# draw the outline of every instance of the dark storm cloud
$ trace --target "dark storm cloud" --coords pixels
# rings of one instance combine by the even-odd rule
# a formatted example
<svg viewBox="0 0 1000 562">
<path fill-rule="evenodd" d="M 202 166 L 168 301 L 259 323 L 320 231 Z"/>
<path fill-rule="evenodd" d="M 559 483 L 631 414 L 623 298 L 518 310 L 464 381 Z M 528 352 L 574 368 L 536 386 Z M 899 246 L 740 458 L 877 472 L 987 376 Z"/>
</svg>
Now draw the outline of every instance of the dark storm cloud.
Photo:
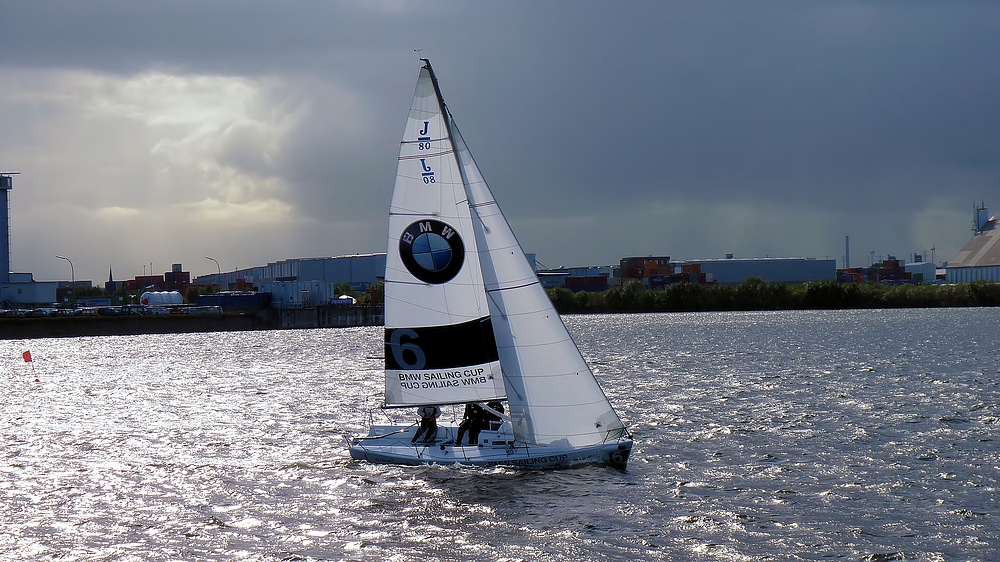
<svg viewBox="0 0 1000 562">
<path fill-rule="evenodd" d="M 996 170 L 1000 111 L 990 101 L 1000 86 L 987 54 L 1000 51 L 995 21 L 1000 12 L 959 17 L 933 5 L 888 10 L 864 5 L 783 5 L 781 10 L 762 10 L 754 6 L 712 14 L 710 10 L 629 14 L 589 20 L 589 25 L 567 25 L 575 34 L 530 62 L 525 91 L 523 124 L 533 128 L 518 161 L 534 161 L 528 168 L 574 174 L 565 180 L 577 187 L 577 203 L 600 195 L 606 185 L 640 201 L 669 192 L 696 197 L 710 195 L 746 199 L 807 196 L 818 204 L 836 204 L 847 198 L 870 199 L 872 189 L 895 178 L 904 183 L 877 193 L 879 205 L 908 196 L 939 192 L 941 185 L 915 183 L 915 171 L 973 167 Z M 638 201 L 619 197 L 614 200 L 629 205 Z M 970 196 L 985 186 L 969 186 Z M 532 140 L 548 148 L 538 152 Z M 544 183 L 559 185 L 555 177 Z M 588 36 L 596 41 L 586 48 Z"/>
<path fill-rule="evenodd" d="M 284 3 L 230 0 L 207 2 L 185 0 L 162 2 L 143 2 L 98 0 L 93 2 L 29 2 L 7 3 L 4 8 L 5 32 L 1 41 L 0 63 L 18 66 L 84 67 L 114 73 L 134 73 L 154 67 L 167 67 L 186 72 L 228 72 L 235 73 L 272 72 L 279 69 L 317 68 L 330 61 L 367 48 L 369 34 L 382 18 L 379 10 L 367 8 L 359 3 L 316 1 L 298 1 L 290 11 Z"/>
<path fill-rule="evenodd" d="M 935 244 L 954 252 L 967 238 L 964 224 L 945 224 L 936 213 L 964 215 L 973 200 L 996 197 L 1000 171 L 1000 74 L 995 69 L 1000 50 L 1000 6 L 990 2 L 754 2 L 518 2 L 492 3 L 440 2 L 123 2 L 8 2 L 3 7 L 4 33 L 0 34 L 0 68 L 78 70 L 128 77 L 148 72 L 236 77 L 267 84 L 257 95 L 262 123 L 273 113 L 282 136 L 272 140 L 252 124 L 234 123 L 213 151 L 214 158 L 250 177 L 284 182 L 281 198 L 304 220 L 354 225 L 358 238 L 328 243 L 329 253 L 378 250 L 395 166 L 396 147 L 417 70 L 415 47 L 434 61 L 446 98 L 481 167 L 527 248 L 560 263 L 612 262 L 623 254 L 652 252 L 697 257 L 733 250 L 758 255 L 840 255 L 845 233 L 865 239 L 858 243 L 904 254 Z M 775 223 L 814 231 L 809 235 L 788 236 Z M 290 247 L 285 255 L 260 257 L 260 263 L 298 253 Z M 746 213 L 738 221 L 718 213 Z"/>
</svg>

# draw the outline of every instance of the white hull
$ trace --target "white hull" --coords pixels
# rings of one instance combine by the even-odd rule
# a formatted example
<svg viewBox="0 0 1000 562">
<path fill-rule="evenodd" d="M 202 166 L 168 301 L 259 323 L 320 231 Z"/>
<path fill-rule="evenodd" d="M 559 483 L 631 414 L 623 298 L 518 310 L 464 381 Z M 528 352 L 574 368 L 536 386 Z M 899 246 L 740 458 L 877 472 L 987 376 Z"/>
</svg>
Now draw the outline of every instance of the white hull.
<svg viewBox="0 0 1000 562">
<path fill-rule="evenodd" d="M 484 430 L 479 435 L 479 445 L 469 445 L 467 436 L 461 446 L 452 444 L 458 428 L 454 426 L 439 425 L 436 441 L 430 444 L 410 443 L 416 428 L 412 426 L 383 426 L 372 426 L 367 437 L 354 438 L 348 446 L 353 459 L 384 464 L 422 465 L 429 464 L 460 464 L 478 466 L 507 466 L 529 468 L 556 468 L 587 464 L 606 464 L 621 469 L 625 468 L 633 443 L 631 439 L 623 439 L 592 446 L 573 448 L 550 446 L 528 446 L 514 441 L 510 431 L 502 428 L 498 431 Z"/>
</svg>

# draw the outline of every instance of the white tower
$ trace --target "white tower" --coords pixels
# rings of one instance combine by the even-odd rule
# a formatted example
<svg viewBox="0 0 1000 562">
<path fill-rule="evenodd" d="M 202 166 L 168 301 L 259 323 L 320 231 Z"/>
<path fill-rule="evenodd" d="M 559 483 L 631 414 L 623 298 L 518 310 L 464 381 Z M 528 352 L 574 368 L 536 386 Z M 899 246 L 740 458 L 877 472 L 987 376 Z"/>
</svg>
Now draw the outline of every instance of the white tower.
<svg viewBox="0 0 1000 562">
<path fill-rule="evenodd" d="M 5 284 L 10 282 L 10 223 L 9 198 L 9 192 L 12 188 L 12 176 L 18 174 L 18 172 L 0 172 L 0 220 L 2 220 L 2 240 L 0 240 L 0 282 Z"/>
</svg>

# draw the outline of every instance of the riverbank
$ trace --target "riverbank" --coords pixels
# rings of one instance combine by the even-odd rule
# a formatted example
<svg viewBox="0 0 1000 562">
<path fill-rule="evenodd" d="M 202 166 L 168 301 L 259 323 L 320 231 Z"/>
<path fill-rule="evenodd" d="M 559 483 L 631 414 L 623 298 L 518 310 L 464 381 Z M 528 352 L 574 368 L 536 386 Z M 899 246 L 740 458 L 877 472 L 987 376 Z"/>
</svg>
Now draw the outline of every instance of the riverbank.
<svg viewBox="0 0 1000 562">
<path fill-rule="evenodd" d="M 682 283 L 669 285 L 661 289 L 649 289 L 637 280 L 628 281 L 623 285 L 600 293 L 572 292 L 564 287 L 547 291 L 559 313 L 692 312 L 727 311 L 905 308 L 978 307 L 1000 306 L 1000 283 L 984 281 L 958 284 L 905 284 L 901 285 L 841 283 L 834 281 L 813 282 L 797 285 L 768 282 L 755 277 L 735 286 Z"/>
<path fill-rule="evenodd" d="M 650 312 L 699 312 L 722 311 L 864 309 L 879 308 L 1000 307 L 1000 283 L 983 281 L 948 285 L 896 285 L 840 283 L 829 281 L 792 285 L 751 279 L 737 286 L 680 283 L 660 289 L 647 289 L 637 280 L 601 293 L 573 292 L 563 288 L 547 291 L 559 314 Z M 0 339 L 9 339 L 198 332 L 295 329 L 384 325 L 383 307 L 353 306 L 326 306 L 294 309 L 270 309 L 228 313 L 107 316 L 0 318 Z"/>
<path fill-rule="evenodd" d="M 221 313 L 105 316 L 60 316 L 17 318 L 0 318 L 0 339 L 21 339 L 176 333 L 295 329 L 381 325 L 385 322 L 381 307 L 367 307 L 333 306 L 280 310 L 274 309 Z"/>
</svg>

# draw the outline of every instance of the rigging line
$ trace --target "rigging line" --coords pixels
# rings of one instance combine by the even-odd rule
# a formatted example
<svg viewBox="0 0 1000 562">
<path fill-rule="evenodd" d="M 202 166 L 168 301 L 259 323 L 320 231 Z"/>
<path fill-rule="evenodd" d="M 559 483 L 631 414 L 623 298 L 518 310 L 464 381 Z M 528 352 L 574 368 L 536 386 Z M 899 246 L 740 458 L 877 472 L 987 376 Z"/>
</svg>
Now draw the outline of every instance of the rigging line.
<svg viewBox="0 0 1000 562">
<path fill-rule="evenodd" d="M 517 289 L 524 288 L 539 284 L 538 280 L 520 285 L 505 287 L 500 287 L 493 289 L 487 289 L 487 293 L 499 292 Z"/>
<path fill-rule="evenodd" d="M 406 300 L 399 298 L 393 298 L 392 301 L 405 304 L 421 310 L 433 312 L 440 312 L 449 318 L 449 323 L 443 325 L 451 325 L 455 324 L 454 319 L 460 319 L 459 323 L 475 320 L 478 318 L 470 318 L 466 315 L 454 314 L 447 310 L 443 311 L 437 309 L 433 307 L 424 305 L 420 303 Z M 399 328 L 404 326 L 395 326 Z"/>
<path fill-rule="evenodd" d="M 388 279 L 383 282 L 389 284 L 405 285 L 414 286 L 423 286 L 427 283 L 419 282 L 408 281 L 398 280 L 388 280 Z M 394 300 L 400 300 L 399 298 Z M 409 304 L 414 304 L 413 302 Z"/>
<path fill-rule="evenodd" d="M 508 316 L 504 307 L 501 307 L 499 303 L 495 300 L 494 296 L 490 291 L 486 291 L 486 295 L 490 300 L 494 306 L 499 312 L 501 316 L 505 321 L 509 322 Z M 517 339 L 515 338 L 512 333 L 512 338 Z"/>
<path fill-rule="evenodd" d="M 363 441 L 370 440 L 376 440 L 391 436 L 398 434 L 405 433 L 408 429 L 417 425 L 416 421 L 402 429 L 382 435 L 376 436 L 363 436 L 358 439 Z"/>
<path fill-rule="evenodd" d="M 463 161 L 462 151 L 456 147 L 455 138 L 455 130 L 457 127 L 454 123 L 454 119 L 444 101 L 438 85 L 436 76 L 431 66 L 429 61 L 426 61 L 426 67 L 428 71 L 441 108 L 446 115 L 444 121 L 446 134 L 452 149 L 466 197 L 464 201 L 457 202 L 456 206 L 464 205 L 470 209 L 470 213 L 474 212 L 478 220 L 482 223 L 482 218 L 478 212 L 472 210 L 472 205 L 470 205 L 469 188 L 471 184 L 466 167 L 468 163 Z M 470 162 L 474 167 L 475 164 L 468 147 L 462 138 L 462 144 L 465 152 L 469 155 Z M 494 343 L 496 339 L 494 333 Z"/>
<path fill-rule="evenodd" d="M 428 58 L 421 58 L 425 63 L 424 67 L 428 72 L 439 107 L 441 113 L 448 116 L 444 120 L 446 136 L 451 145 L 454 146 L 454 136 L 451 129 L 450 116 L 450 112 L 443 98 L 436 75 Z"/>
<path fill-rule="evenodd" d="M 509 377 L 508 373 L 501 367 L 501 372 L 502 378 L 505 383 L 505 389 L 512 389 L 515 395 L 520 401 L 525 402 L 525 397 L 518 390 L 517 386 L 512 383 L 507 384 Z M 508 397 L 508 408 L 510 402 Z"/>
<path fill-rule="evenodd" d="M 421 281 L 411 281 L 403 279 L 386 279 L 386 283 L 392 283 L 404 285 L 423 286 L 432 285 Z M 449 284 L 454 287 L 475 288 L 478 286 L 470 281 L 453 281 Z M 392 271 L 394 273 L 402 273 L 402 270 L 394 268 L 391 269 L 387 268 L 388 271 Z"/>
</svg>

